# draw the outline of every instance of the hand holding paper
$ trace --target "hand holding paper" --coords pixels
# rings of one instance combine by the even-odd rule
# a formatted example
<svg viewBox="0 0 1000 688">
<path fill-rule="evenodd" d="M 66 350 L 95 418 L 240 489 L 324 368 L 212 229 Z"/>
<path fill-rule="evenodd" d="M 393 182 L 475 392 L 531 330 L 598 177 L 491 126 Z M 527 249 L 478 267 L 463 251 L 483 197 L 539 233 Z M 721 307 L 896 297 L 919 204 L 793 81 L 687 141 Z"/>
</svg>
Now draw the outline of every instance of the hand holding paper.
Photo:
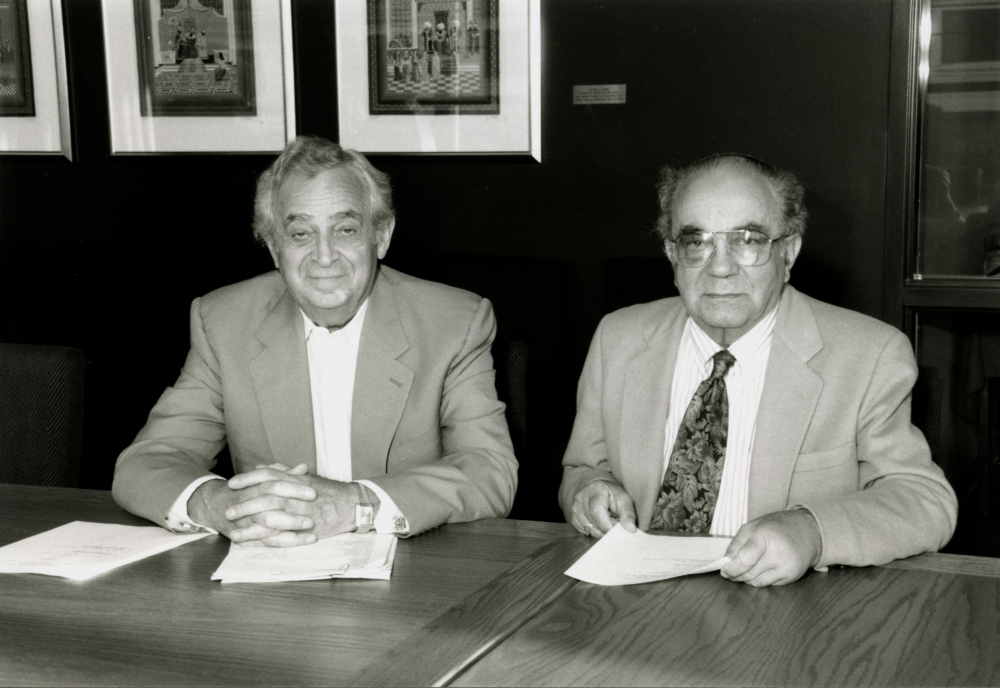
<svg viewBox="0 0 1000 688">
<path fill-rule="evenodd" d="M 600 585 L 624 585 L 642 583 L 719 570 L 730 561 L 725 554 L 732 539 L 712 537 L 658 536 L 639 531 L 630 533 L 619 523 L 564 573 L 579 580 Z"/>
<path fill-rule="evenodd" d="M 732 561 L 722 569 L 722 576 L 733 581 L 746 583 L 756 587 L 787 584 L 799 579 L 808 569 L 819 564 L 822 550 L 822 539 L 817 521 L 809 510 L 800 508 L 768 514 L 744 524 L 736 534 L 727 553 Z"/>
<path fill-rule="evenodd" d="M 604 480 L 596 480 L 582 487 L 575 495 L 572 510 L 572 524 L 582 533 L 599 538 L 619 523 L 629 532 L 637 531 L 635 508 L 632 499 L 620 485 Z"/>
</svg>

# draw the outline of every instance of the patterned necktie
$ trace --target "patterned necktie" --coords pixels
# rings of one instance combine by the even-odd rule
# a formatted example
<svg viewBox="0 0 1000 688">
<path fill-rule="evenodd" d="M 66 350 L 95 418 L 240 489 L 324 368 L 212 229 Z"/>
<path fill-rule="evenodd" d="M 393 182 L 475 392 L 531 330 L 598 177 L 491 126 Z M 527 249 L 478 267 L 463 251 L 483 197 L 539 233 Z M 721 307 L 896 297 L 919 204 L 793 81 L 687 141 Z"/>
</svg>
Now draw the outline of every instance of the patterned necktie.
<svg viewBox="0 0 1000 688">
<path fill-rule="evenodd" d="M 650 530 L 697 532 L 709 532 L 721 483 L 728 433 L 728 398 L 724 376 L 735 361 L 731 353 L 724 349 L 713 355 L 714 367 L 710 376 L 699 385 L 685 413 L 674 444 L 659 496 L 654 509 Z"/>
</svg>

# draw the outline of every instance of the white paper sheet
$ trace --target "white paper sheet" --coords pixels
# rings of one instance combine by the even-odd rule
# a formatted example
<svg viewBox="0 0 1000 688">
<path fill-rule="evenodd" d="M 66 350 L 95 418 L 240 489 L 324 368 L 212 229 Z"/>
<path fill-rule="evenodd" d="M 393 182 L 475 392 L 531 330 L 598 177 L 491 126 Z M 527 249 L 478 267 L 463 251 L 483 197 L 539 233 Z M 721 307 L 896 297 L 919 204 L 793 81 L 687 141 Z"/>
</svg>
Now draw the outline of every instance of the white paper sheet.
<svg viewBox="0 0 1000 688">
<path fill-rule="evenodd" d="M 349 533 L 320 540 L 311 545 L 284 548 L 257 547 L 232 544 L 228 555 L 212 576 L 212 580 L 220 580 L 224 583 L 245 582 L 270 582 L 326 579 L 335 577 L 389 579 L 393 562 L 397 538 L 392 535 L 370 532 L 366 534 Z"/>
<path fill-rule="evenodd" d="M 146 527 L 76 521 L 0 548 L 0 573 L 34 573 L 78 580 L 84 580 L 117 567 L 151 556 L 209 535 L 210 533 L 176 534 L 159 527 Z"/>
<path fill-rule="evenodd" d="M 731 539 L 718 537 L 692 537 L 651 535 L 640 531 L 629 533 L 619 523 L 564 573 L 583 581 L 600 585 L 626 585 L 656 581 L 676 577 L 719 570 L 730 560 L 724 556 Z"/>
</svg>

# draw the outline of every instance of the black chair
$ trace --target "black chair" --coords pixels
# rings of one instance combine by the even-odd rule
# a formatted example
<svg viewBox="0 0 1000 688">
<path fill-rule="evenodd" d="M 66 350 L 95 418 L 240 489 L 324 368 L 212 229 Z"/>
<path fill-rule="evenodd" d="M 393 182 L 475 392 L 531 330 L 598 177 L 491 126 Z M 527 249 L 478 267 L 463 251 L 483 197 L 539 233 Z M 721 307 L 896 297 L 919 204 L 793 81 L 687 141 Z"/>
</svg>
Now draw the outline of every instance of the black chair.
<svg viewBox="0 0 1000 688">
<path fill-rule="evenodd" d="M 930 446 L 932 457 L 937 463 L 940 459 L 941 431 L 944 385 L 944 377 L 941 370 L 928 366 L 918 366 L 918 378 L 912 391 L 911 420 L 914 425 L 921 430 Z"/>
<path fill-rule="evenodd" d="M 75 348 L 18 344 L 0 344 L 0 482 L 33 485 L 73 487 L 77 485 L 82 446 L 83 426 L 83 391 L 86 360 L 83 351 Z"/>
<path fill-rule="evenodd" d="M 516 456 L 527 456 L 527 394 L 528 346 L 522 342 L 512 341 L 494 341 L 492 350 L 496 372 L 496 386 L 498 397 L 507 405 L 505 414 Z"/>
</svg>

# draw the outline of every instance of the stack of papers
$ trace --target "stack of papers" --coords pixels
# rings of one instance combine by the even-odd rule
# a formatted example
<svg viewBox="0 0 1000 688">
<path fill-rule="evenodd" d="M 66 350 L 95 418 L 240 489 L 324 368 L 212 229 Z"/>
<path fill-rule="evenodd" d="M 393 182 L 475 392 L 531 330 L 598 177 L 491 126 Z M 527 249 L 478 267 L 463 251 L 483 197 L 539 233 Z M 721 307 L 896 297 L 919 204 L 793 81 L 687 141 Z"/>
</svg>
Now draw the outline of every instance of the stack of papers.
<svg viewBox="0 0 1000 688">
<path fill-rule="evenodd" d="M 636 584 L 719 570 L 731 560 L 724 555 L 732 539 L 725 537 L 659 536 L 638 531 L 630 534 L 619 523 L 564 573 L 585 582 L 606 586 Z"/>
<path fill-rule="evenodd" d="M 74 580 L 84 580 L 118 567 L 159 553 L 207 536 L 209 532 L 179 535 L 158 527 L 141 527 L 76 521 L 0 548 L 0 573 L 33 573 L 68 578 Z"/>
<path fill-rule="evenodd" d="M 394 535 L 377 533 L 373 531 L 365 534 L 348 533 L 320 540 L 310 545 L 285 548 L 277 548 L 232 544 L 228 555 L 212 576 L 212 580 L 220 580 L 224 583 L 268 582 L 310 580 L 336 578 L 363 578 L 389 580 L 396 547 L 397 539 Z"/>
</svg>

